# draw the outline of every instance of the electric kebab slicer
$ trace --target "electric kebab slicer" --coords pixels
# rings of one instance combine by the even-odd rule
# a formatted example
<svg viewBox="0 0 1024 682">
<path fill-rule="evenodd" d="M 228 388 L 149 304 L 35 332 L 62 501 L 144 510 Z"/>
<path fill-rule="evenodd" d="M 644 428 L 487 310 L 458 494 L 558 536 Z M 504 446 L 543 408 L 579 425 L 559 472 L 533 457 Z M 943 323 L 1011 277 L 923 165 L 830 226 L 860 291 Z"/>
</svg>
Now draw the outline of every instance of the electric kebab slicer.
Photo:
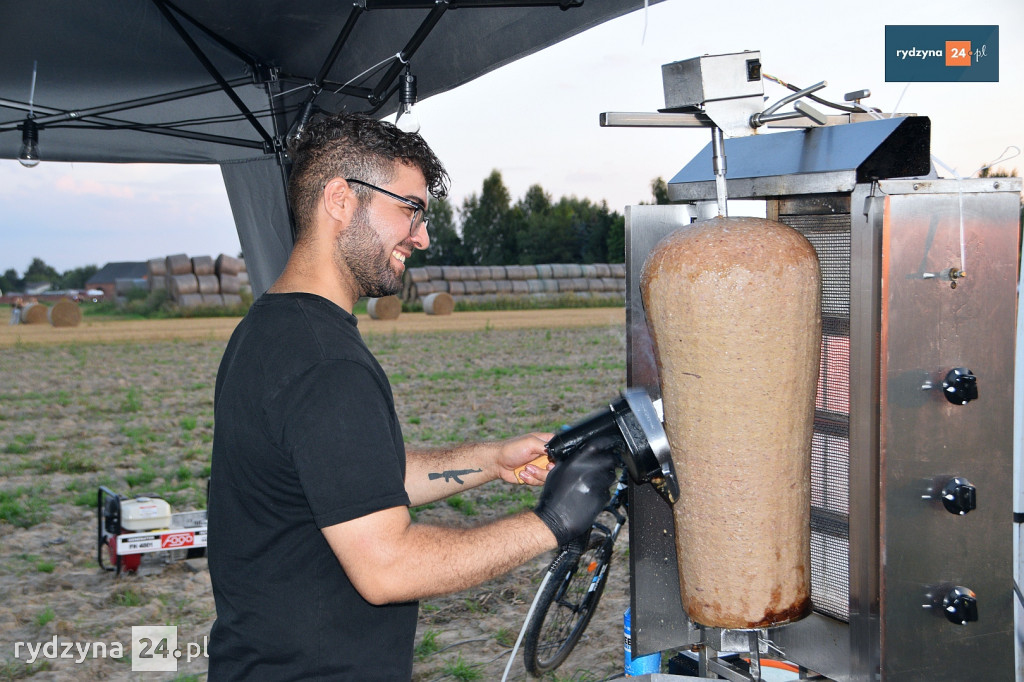
<svg viewBox="0 0 1024 682">
<path fill-rule="evenodd" d="M 590 442 L 598 438 L 611 438 L 615 452 L 635 483 L 650 483 L 667 502 L 673 505 L 679 496 L 679 487 L 670 453 L 669 443 L 661 422 L 660 400 L 652 402 L 646 391 L 640 388 L 631 388 L 625 390 L 604 409 L 597 412 L 554 436 L 546 445 L 548 459 L 556 463 L 570 459 Z"/>
</svg>

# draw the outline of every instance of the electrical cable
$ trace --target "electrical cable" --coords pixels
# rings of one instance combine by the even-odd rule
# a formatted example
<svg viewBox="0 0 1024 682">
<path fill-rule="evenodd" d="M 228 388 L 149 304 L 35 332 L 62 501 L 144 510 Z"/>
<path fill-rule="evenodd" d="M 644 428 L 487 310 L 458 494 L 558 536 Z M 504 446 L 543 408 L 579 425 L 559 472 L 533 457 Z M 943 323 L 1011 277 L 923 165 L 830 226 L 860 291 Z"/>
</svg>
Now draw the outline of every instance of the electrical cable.
<svg viewBox="0 0 1024 682">
<path fill-rule="evenodd" d="M 850 106 L 832 102 L 811 93 L 804 95 L 809 99 L 825 106 L 850 113 L 858 113 L 860 109 Z M 794 92 L 798 92 L 804 89 L 784 81 L 781 79 L 762 72 L 763 78 L 776 83 Z"/>
<path fill-rule="evenodd" d="M 501 682 L 506 682 L 509 673 L 534 612 L 541 595 L 553 571 L 547 570 L 545 575 L 538 589 L 525 618 L 524 622 L 505 667 Z M 560 559 L 569 551 L 564 549 L 558 559 Z"/>
</svg>

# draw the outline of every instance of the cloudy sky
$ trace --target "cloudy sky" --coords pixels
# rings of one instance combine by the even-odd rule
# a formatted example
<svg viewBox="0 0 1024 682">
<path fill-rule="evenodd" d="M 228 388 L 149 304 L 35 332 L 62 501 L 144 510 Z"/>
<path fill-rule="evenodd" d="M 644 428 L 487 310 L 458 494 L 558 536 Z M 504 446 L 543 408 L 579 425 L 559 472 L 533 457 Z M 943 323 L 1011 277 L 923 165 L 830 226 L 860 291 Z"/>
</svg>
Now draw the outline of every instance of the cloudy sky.
<svg viewBox="0 0 1024 682">
<path fill-rule="evenodd" d="M 782 3 L 668 1 L 608 23 L 418 105 L 423 135 L 447 165 L 453 179 L 452 198 L 457 206 L 495 168 L 501 171 L 514 199 L 536 182 L 553 196 L 572 195 L 606 201 L 613 210 L 648 199 L 651 179 L 672 176 L 709 140 L 707 131 L 696 129 L 601 129 L 598 114 L 607 111 L 652 111 L 664 105 L 660 65 L 700 55 L 760 49 L 764 71 L 802 87 L 825 79 L 830 85 L 818 95 L 840 102 L 845 92 L 866 88 L 873 92 L 867 103 L 884 110 L 928 115 L 932 120 L 932 154 L 964 177 L 999 157 L 1009 145 L 1024 148 L 1024 4 L 1020 0 L 934 1 L 925 4 L 870 0 L 842 6 L 799 0 Z M 0 161 L 0 271 L 13 267 L 21 273 L 36 255 L 60 270 L 117 260 L 140 260 L 182 252 L 192 255 L 236 254 L 240 249 L 219 169 L 214 166 L 72 164 L 46 163 L 43 139 L 41 165 L 26 170 L 14 161 Z M 999 83 L 885 83 L 884 78 L 884 25 L 921 24 L 992 24 L 1000 26 Z M 766 93 L 772 102 L 787 93 L 781 87 L 766 82 Z M 1024 173 L 1024 156 L 1000 164 Z"/>
</svg>

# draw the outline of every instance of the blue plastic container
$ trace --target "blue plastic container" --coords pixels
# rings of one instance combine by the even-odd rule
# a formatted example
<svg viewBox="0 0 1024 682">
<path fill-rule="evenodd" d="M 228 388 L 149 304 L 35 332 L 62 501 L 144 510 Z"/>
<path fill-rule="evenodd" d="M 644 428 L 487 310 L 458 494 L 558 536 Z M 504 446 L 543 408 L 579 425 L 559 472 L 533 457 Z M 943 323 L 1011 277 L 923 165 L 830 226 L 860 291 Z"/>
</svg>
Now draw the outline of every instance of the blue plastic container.
<svg viewBox="0 0 1024 682">
<path fill-rule="evenodd" d="M 631 677 L 660 672 L 662 656 L 660 652 L 634 658 L 632 654 L 631 633 L 631 622 L 630 609 L 627 608 L 624 615 L 624 672 L 627 677 Z"/>
</svg>

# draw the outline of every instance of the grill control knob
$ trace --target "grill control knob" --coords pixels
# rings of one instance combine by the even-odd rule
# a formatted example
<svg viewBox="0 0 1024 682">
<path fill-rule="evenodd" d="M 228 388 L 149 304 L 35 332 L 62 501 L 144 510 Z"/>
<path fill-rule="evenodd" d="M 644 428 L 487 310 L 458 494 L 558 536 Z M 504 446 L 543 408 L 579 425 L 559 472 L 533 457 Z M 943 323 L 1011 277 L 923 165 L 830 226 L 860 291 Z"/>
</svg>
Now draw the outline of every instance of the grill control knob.
<svg viewBox="0 0 1024 682">
<path fill-rule="evenodd" d="M 966 479 L 959 476 L 950 480 L 942 489 L 941 496 L 944 507 L 951 513 L 958 515 L 964 515 L 976 508 L 976 488 Z"/>
<path fill-rule="evenodd" d="M 977 598 L 974 592 L 966 587 L 956 586 L 949 590 L 943 599 L 942 607 L 947 619 L 954 624 L 965 625 L 970 622 L 974 622 L 978 620 Z"/>
<path fill-rule="evenodd" d="M 977 378 L 969 369 L 960 367 L 952 369 L 948 372 L 942 385 L 944 395 L 949 402 L 959 405 L 965 405 L 969 402 L 978 398 Z"/>
</svg>

